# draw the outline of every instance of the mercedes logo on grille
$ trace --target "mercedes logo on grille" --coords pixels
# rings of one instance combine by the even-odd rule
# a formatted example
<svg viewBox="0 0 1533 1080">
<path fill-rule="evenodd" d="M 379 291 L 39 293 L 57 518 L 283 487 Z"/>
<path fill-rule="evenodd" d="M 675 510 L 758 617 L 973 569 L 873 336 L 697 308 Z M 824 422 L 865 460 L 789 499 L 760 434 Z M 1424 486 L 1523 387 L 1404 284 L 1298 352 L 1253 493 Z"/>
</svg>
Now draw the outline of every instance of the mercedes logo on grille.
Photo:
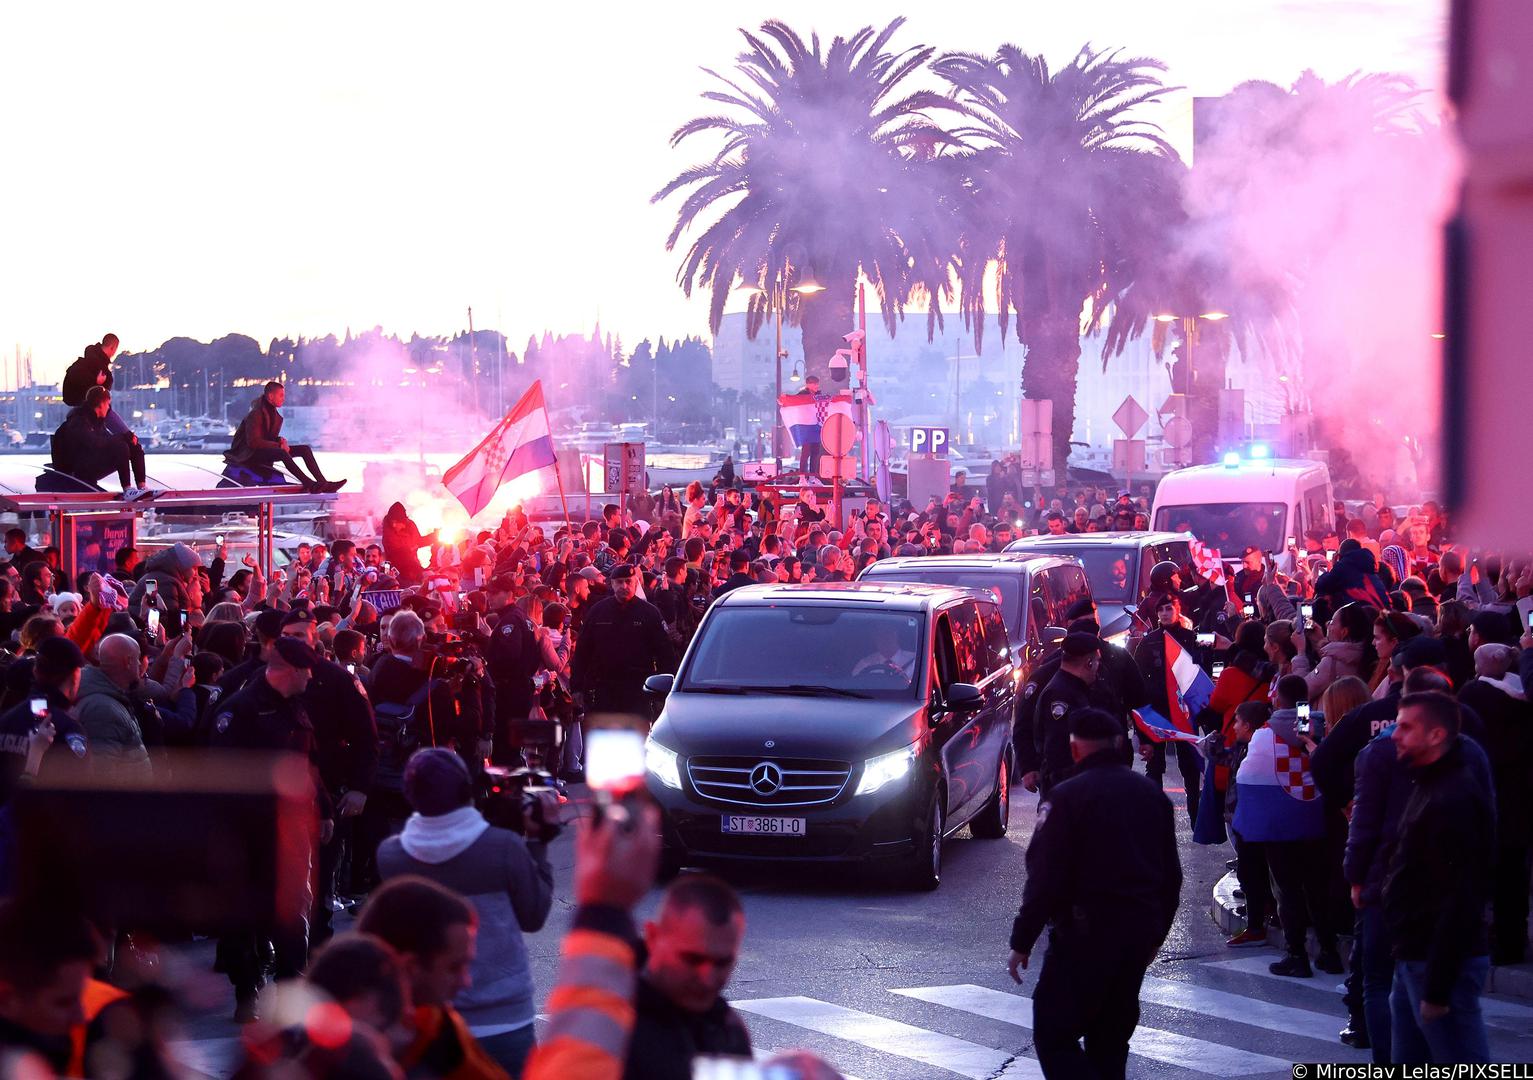
<svg viewBox="0 0 1533 1080">
<path fill-rule="evenodd" d="M 781 768 L 772 762 L 760 762 L 752 769 L 749 778 L 749 782 L 752 789 L 757 795 L 768 796 L 774 794 L 781 789 L 783 782 L 783 774 Z"/>
</svg>

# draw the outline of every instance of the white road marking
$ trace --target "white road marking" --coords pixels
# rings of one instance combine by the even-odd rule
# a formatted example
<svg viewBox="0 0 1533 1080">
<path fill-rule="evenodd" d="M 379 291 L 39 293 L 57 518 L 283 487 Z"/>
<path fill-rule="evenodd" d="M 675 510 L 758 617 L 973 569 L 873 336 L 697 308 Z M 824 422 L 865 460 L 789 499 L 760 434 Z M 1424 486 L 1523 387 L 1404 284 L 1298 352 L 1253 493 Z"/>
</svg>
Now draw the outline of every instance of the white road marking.
<svg viewBox="0 0 1533 1080">
<path fill-rule="evenodd" d="M 977 1080 L 1000 1078 L 1007 1080 L 1042 1080 L 1042 1072 L 1035 1059 L 1017 1058 L 1005 1052 L 918 1027 L 810 998 L 788 997 L 731 1001 L 736 1009 L 838 1038 Z"/>
<path fill-rule="evenodd" d="M 1229 1076 L 1288 1071 L 1292 1063 L 1288 1061 L 1163 1030 L 1140 1026 L 1130 1040 L 1130 1052 L 1141 1057 L 1216 1076 Z M 1033 1029 L 1033 1011 L 1031 999 L 1019 995 L 973 985 L 892 989 L 896 993 L 1028 1029 Z"/>
<path fill-rule="evenodd" d="M 1200 1013 L 1211 1021 L 1237 1022 L 1276 1032 L 1332 1043 L 1337 1060 L 1345 1060 L 1349 1052 L 1358 1060 L 1366 1060 L 1366 1053 L 1353 1051 L 1338 1042 L 1337 1036 L 1344 1018 L 1334 1015 L 1280 1005 L 1249 996 L 1166 979 L 1146 977 L 1141 989 L 1141 1001 Z"/>
<path fill-rule="evenodd" d="M 1344 987 L 1334 980 L 1338 977 L 1321 975 L 1308 980 L 1275 975 L 1268 968 L 1274 954 L 1261 954 L 1226 961 L 1206 962 L 1202 966 L 1212 969 L 1229 971 L 1266 978 L 1283 984 L 1339 995 L 1344 994 Z M 1499 1028 L 1517 1031 L 1526 1031 L 1533 1026 L 1533 1006 L 1522 1005 L 1502 999 L 1481 995 L 1481 1010 L 1488 1023 Z"/>
</svg>

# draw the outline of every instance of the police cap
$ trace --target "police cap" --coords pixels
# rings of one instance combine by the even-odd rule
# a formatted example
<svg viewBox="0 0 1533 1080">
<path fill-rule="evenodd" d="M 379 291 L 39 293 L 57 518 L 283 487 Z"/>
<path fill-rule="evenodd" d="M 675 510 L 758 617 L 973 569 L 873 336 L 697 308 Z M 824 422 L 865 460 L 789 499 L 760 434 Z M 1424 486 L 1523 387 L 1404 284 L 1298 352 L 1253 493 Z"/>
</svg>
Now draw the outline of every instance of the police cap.
<svg viewBox="0 0 1533 1080">
<path fill-rule="evenodd" d="M 282 661 L 292 667 L 310 671 L 318 665 L 319 658 L 315 651 L 304 642 L 288 637 L 279 637 L 273 647 Z"/>
<path fill-rule="evenodd" d="M 66 637 L 58 636 L 44 639 L 37 645 L 34 672 L 39 681 L 52 685 L 60 684 L 75 671 L 81 669 L 85 663 L 83 654 L 75 642 Z"/>
<path fill-rule="evenodd" d="M 621 580 L 633 577 L 638 573 L 637 569 L 633 564 L 627 563 L 621 563 L 614 566 L 609 574 L 610 580 Z"/>
<path fill-rule="evenodd" d="M 311 624 L 316 621 L 314 615 L 306 608 L 294 608 L 288 612 L 282 620 L 282 627 L 301 624 Z"/>
<path fill-rule="evenodd" d="M 1110 741 L 1124 734 L 1123 726 L 1110 714 L 1103 710 L 1095 708 L 1086 708 L 1073 710 L 1069 722 L 1069 733 L 1072 737 L 1087 741 Z"/>
<path fill-rule="evenodd" d="M 1095 635 L 1079 632 L 1073 632 L 1066 635 L 1062 646 L 1065 656 L 1075 659 L 1083 658 L 1100 651 L 1103 646 L 1102 641 Z"/>
</svg>

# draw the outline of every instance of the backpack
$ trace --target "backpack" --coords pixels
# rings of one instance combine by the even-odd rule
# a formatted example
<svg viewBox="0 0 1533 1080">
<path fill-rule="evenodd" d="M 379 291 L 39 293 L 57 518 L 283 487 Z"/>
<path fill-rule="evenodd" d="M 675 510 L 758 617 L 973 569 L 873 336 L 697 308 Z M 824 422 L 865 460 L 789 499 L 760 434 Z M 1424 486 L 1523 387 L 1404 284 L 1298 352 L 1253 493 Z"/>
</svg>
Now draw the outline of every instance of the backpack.
<svg viewBox="0 0 1533 1080">
<path fill-rule="evenodd" d="M 430 694 L 441 680 L 427 680 L 405 703 L 377 703 L 373 707 L 378 739 L 378 759 L 375 775 L 375 786 L 392 792 L 402 792 L 405 767 L 412 754 L 423 745 L 422 730 L 427 724 L 427 705 Z"/>
</svg>

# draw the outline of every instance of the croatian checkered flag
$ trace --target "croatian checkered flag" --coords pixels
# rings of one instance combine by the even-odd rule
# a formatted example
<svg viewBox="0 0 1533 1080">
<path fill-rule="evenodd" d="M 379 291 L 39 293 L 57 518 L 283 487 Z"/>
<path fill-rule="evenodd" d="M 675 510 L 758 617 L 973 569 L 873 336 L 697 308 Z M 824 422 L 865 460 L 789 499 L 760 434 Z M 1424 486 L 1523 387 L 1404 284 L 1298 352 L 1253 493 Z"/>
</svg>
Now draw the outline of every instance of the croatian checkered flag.
<svg viewBox="0 0 1533 1080">
<path fill-rule="evenodd" d="M 555 464 L 556 460 L 540 380 L 537 380 L 480 444 L 443 474 L 443 484 L 463 505 L 471 517 L 487 507 L 501 485 L 517 477 Z"/>
<path fill-rule="evenodd" d="M 1226 576 L 1220 550 L 1211 549 L 1195 538 L 1190 543 L 1190 551 L 1194 565 L 1201 576 L 1216 586 L 1225 586 Z"/>
</svg>

